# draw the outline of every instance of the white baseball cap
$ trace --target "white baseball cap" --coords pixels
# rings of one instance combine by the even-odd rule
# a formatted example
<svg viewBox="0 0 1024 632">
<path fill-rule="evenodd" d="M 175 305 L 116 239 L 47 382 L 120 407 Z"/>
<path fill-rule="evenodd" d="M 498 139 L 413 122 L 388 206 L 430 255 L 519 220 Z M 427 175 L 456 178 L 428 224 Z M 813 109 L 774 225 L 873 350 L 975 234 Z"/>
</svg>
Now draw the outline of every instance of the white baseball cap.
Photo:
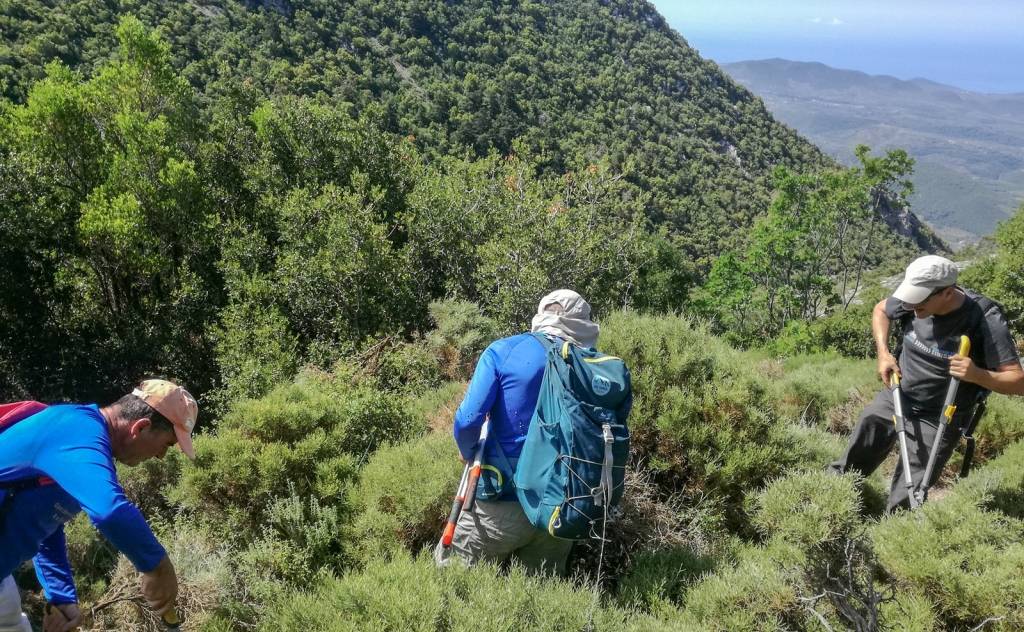
<svg viewBox="0 0 1024 632">
<path fill-rule="evenodd" d="M 903 281 L 892 294 L 894 298 L 911 305 L 916 305 L 925 301 L 935 290 L 944 288 L 954 285 L 958 277 L 959 270 L 953 262 L 943 257 L 935 255 L 926 255 L 915 260 L 908 265 Z"/>
</svg>

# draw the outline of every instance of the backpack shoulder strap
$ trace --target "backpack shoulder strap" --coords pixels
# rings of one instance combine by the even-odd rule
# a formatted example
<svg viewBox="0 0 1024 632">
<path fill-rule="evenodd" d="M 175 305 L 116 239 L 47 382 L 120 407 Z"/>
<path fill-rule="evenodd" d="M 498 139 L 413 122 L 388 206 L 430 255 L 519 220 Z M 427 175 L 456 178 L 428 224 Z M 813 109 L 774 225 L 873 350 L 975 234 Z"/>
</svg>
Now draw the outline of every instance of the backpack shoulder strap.
<svg viewBox="0 0 1024 632">
<path fill-rule="evenodd" d="M 890 323 L 890 337 L 895 333 L 896 340 L 893 354 L 897 362 L 899 362 L 904 344 L 904 340 L 911 330 L 913 321 L 915 317 L 913 312 L 909 312 Z"/>
<path fill-rule="evenodd" d="M 36 401 L 20 401 L 4 404 L 0 404 L 0 432 L 29 417 L 45 409 L 46 405 Z"/>
</svg>

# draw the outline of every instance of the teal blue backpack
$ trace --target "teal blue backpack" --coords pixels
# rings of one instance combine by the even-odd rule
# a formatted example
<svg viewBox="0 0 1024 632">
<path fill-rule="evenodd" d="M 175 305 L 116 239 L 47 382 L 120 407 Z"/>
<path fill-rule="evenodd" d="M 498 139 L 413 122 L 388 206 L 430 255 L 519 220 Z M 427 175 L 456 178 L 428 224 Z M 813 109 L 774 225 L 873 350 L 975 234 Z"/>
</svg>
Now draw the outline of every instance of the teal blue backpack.
<svg viewBox="0 0 1024 632">
<path fill-rule="evenodd" d="M 630 372 L 621 359 L 560 341 L 554 342 L 542 334 L 534 334 L 547 350 L 547 362 L 536 409 L 515 469 L 515 486 L 519 501 L 531 523 L 557 537 L 576 540 L 602 536 L 604 521 L 622 497 L 626 462 L 629 454 L 629 434 L 626 422 L 632 401 Z"/>
</svg>

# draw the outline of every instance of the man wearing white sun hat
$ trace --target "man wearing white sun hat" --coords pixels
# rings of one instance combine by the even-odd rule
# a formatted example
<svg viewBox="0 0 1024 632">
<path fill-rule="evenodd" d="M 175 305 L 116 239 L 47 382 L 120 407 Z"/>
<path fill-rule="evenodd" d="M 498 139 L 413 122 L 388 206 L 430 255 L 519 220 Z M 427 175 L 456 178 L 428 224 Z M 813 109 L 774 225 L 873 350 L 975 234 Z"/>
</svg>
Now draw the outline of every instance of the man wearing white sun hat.
<svg viewBox="0 0 1024 632">
<path fill-rule="evenodd" d="M 196 401 L 184 388 L 166 380 L 146 380 L 126 396 L 103 408 L 96 405 L 44 405 L 29 401 L 0 406 L 0 627 L 0 632 L 32 631 L 21 610 L 19 593 L 10 574 L 31 558 L 49 605 L 43 622 L 45 631 L 75 630 L 82 620 L 66 549 L 63 525 L 83 510 L 99 531 L 141 571 L 141 590 L 148 604 L 161 614 L 172 607 L 178 591 L 175 569 L 137 507 L 126 498 L 116 474 L 115 460 L 131 467 L 151 458 L 162 458 L 175 443 L 190 458 L 194 458 L 191 436 L 198 412 Z"/>
<path fill-rule="evenodd" d="M 878 358 L 878 374 L 886 386 L 864 410 L 853 430 L 845 453 L 828 468 L 834 472 L 857 471 L 867 476 L 882 463 L 897 440 L 891 382 L 894 373 L 899 376 L 899 393 L 904 413 L 909 465 L 914 488 L 921 486 L 951 376 L 960 380 L 953 423 L 945 427 L 929 486 L 936 480 L 956 446 L 961 428 L 969 422 L 975 402 L 988 391 L 1006 394 L 1024 394 L 1024 375 L 1013 338 L 998 304 L 983 296 L 957 286 L 958 268 L 953 262 L 940 256 L 928 255 L 916 259 L 907 267 L 904 279 L 892 296 L 879 302 L 873 310 L 872 331 Z M 886 511 L 910 506 L 910 499 L 903 477 L 902 457 L 894 473 Z M 899 344 L 895 355 L 887 347 L 891 323 L 897 323 Z M 957 354 L 962 334 L 970 338 L 971 350 L 966 358 Z"/>
</svg>

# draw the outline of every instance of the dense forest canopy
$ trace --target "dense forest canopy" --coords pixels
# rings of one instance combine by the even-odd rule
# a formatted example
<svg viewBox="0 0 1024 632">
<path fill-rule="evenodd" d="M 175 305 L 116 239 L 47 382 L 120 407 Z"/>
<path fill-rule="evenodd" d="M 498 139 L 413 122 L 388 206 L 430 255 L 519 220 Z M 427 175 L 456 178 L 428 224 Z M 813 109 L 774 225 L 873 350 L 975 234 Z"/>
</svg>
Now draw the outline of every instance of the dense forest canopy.
<svg viewBox="0 0 1024 632">
<path fill-rule="evenodd" d="M 554 285 L 576 285 L 602 305 L 681 310 L 722 251 L 744 251 L 754 220 L 767 212 L 778 167 L 796 173 L 840 170 L 795 133 L 772 120 L 761 102 L 695 53 L 646 2 L 489 3 L 391 2 L 154 3 L 106 0 L 32 1 L 0 4 L 0 83 L 5 97 L 2 146 L 6 264 L 13 282 L 5 287 L 3 339 L 12 370 L 3 376 L 5 393 L 112 394 L 112 386 L 147 370 L 159 370 L 221 395 L 257 394 L 306 363 L 328 366 L 340 353 L 375 336 L 423 329 L 429 300 L 448 297 L 477 301 L 508 328 L 520 326 L 534 297 Z M 861 198 L 849 213 L 867 218 L 872 237 L 861 265 L 872 268 L 889 255 L 939 246 L 919 230 L 904 238 L 888 230 L 903 212 Z M 728 326 L 717 301 L 703 302 L 708 316 Z"/>
</svg>

